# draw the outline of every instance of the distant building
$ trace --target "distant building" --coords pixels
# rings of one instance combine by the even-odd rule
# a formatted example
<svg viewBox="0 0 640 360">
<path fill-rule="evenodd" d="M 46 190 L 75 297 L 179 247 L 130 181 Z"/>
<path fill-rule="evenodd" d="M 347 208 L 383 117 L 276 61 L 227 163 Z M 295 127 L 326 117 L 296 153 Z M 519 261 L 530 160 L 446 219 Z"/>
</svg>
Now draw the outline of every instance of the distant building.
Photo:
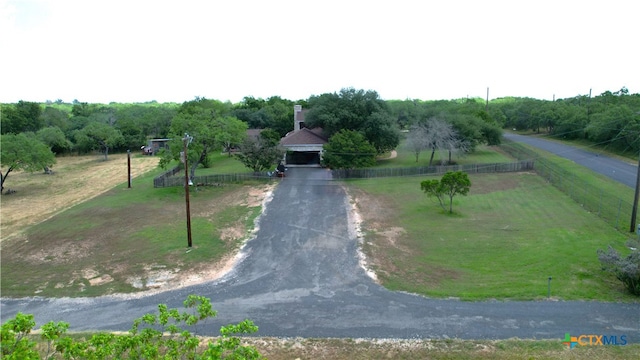
<svg viewBox="0 0 640 360">
<path fill-rule="evenodd" d="M 287 150 L 285 157 L 285 163 L 288 165 L 301 165 L 320 166 L 320 162 L 322 157 L 323 145 L 327 143 L 328 139 L 322 135 L 322 128 L 309 129 L 305 127 L 305 115 L 307 111 L 302 109 L 301 105 L 294 105 L 294 130 L 286 134 L 280 141 L 280 145 Z"/>
<path fill-rule="evenodd" d="M 172 139 L 150 139 L 149 138 L 147 146 L 142 146 L 141 148 L 143 155 L 155 155 L 162 149 L 167 148 L 169 147 L 168 142 Z"/>
</svg>

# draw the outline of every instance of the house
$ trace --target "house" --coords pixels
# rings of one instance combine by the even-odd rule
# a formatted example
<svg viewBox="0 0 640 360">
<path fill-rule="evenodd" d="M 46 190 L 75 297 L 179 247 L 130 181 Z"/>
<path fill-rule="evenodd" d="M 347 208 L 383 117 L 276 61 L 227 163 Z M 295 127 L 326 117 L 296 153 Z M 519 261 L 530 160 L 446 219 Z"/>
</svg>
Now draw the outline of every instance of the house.
<svg viewBox="0 0 640 360">
<path fill-rule="evenodd" d="M 323 145 L 328 142 L 327 138 L 323 136 L 321 128 L 308 129 L 304 124 L 306 110 L 302 109 L 301 105 L 294 105 L 294 130 L 286 134 L 280 141 L 280 145 L 286 150 L 285 161 L 286 165 L 311 166 L 320 166 L 321 156 L 322 158 Z"/>
</svg>

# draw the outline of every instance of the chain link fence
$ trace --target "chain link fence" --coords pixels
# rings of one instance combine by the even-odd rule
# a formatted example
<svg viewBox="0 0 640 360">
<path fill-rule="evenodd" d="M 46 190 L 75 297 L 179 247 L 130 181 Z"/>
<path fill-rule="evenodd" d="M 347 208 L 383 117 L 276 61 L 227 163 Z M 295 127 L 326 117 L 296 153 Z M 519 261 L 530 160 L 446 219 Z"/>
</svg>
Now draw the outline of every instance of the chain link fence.
<svg viewBox="0 0 640 360">
<path fill-rule="evenodd" d="M 505 141 L 501 148 L 511 155 L 520 160 L 528 160 L 535 159 L 536 165 L 536 172 L 554 186 L 566 194 L 588 211 L 598 215 L 600 217 L 620 231 L 627 231 L 630 229 L 633 204 L 629 199 L 624 199 L 601 188 L 588 183 L 580 179 L 574 174 L 548 160 L 541 157 L 534 151 L 529 149 L 518 143 L 509 141 Z"/>
</svg>

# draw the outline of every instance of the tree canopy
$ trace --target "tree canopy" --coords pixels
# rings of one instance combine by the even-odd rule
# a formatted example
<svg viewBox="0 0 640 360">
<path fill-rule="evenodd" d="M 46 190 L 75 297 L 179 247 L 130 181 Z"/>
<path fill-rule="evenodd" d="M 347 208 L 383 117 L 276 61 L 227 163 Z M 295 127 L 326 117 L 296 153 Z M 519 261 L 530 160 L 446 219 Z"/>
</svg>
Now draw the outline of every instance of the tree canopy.
<svg viewBox="0 0 640 360">
<path fill-rule="evenodd" d="M 323 155 L 322 160 L 324 165 L 333 169 L 343 169 L 362 168 L 375 165 L 376 150 L 360 132 L 345 129 L 337 132 L 329 139 L 328 143 L 323 146 Z"/>
<path fill-rule="evenodd" d="M 390 113 L 385 101 L 380 98 L 377 92 L 371 91 L 358 90 L 351 88 L 344 88 L 338 93 L 327 93 L 310 98 L 309 103 L 310 108 L 305 117 L 306 127 L 321 127 L 326 137 L 330 139 L 333 135 L 342 130 L 346 129 L 360 132 L 379 154 L 394 149 L 399 144 L 400 138 L 399 130 Z"/>
<path fill-rule="evenodd" d="M 239 153 L 236 154 L 237 159 L 243 163 L 248 168 L 257 173 L 272 168 L 283 156 L 284 150 L 278 146 L 278 142 L 274 141 L 273 140 L 271 132 L 265 130 L 265 135 L 261 134 L 257 139 L 247 137 L 239 147 Z"/>
<path fill-rule="evenodd" d="M 86 150 L 100 150 L 104 156 L 104 160 L 108 160 L 108 154 L 110 149 L 120 145 L 124 142 L 124 138 L 118 129 L 105 123 L 99 122 L 91 122 L 80 130 L 77 130 L 74 134 L 78 146 Z"/>
</svg>

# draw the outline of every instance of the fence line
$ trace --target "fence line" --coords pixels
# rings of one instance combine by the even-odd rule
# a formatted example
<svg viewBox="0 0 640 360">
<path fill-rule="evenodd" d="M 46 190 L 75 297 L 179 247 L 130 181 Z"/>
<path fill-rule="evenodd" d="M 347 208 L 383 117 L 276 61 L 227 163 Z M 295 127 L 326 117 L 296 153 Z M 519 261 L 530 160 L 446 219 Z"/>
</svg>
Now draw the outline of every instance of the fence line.
<svg viewBox="0 0 640 360">
<path fill-rule="evenodd" d="M 167 182 L 171 182 L 171 180 L 174 176 L 174 175 L 180 171 L 185 168 L 180 164 L 175 167 L 161 174 L 154 178 L 154 188 L 173 186 L 175 185 L 167 185 Z"/>
<path fill-rule="evenodd" d="M 501 148 L 511 155 L 519 159 L 531 159 L 536 158 L 536 172 L 554 186 L 566 194 L 588 211 L 594 213 L 617 229 L 623 231 L 629 231 L 633 205 L 631 202 L 625 200 L 598 187 L 581 180 L 575 175 L 570 172 L 546 159 L 540 157 L 535 151 L 528 149 L 520 144 L 509 141 L 505 141 Z"/>
<path fill-rule="evenodd" d="M 267 172 L 259 172 L 257 173 L 239 173 L 221 174 L 197 175 L 192 179 L 193 183 L 198 186 L 210 186 L 219 185 L 223 183 L 235 183 L 250 180 L 268 180 L 272 179 Z M 184 169 L 180 165 L 175 168 L 168 171 L 154 178 L 154 187 L 156 188 L 180 186 L 184 186 L 185 179 L 184 176 L 175 176 L 175 174 Z"/>
<path fill-rule="evenodd" d="M 345 169 L 331 170 L 333 179 L 362 178 L 389 177 L 396 177 L 420 175 L 440 175 L 450 171 L 462 171 L 468 173 L 488 173 L 511 172 L 529 171 L 534 169 L 534 160 L 522 160 L 517 162 L 505 163 L 471 164 L 442 166 L 430 166 L 403 168 L 373 168 L 351 169 Z"/>
</svg>

